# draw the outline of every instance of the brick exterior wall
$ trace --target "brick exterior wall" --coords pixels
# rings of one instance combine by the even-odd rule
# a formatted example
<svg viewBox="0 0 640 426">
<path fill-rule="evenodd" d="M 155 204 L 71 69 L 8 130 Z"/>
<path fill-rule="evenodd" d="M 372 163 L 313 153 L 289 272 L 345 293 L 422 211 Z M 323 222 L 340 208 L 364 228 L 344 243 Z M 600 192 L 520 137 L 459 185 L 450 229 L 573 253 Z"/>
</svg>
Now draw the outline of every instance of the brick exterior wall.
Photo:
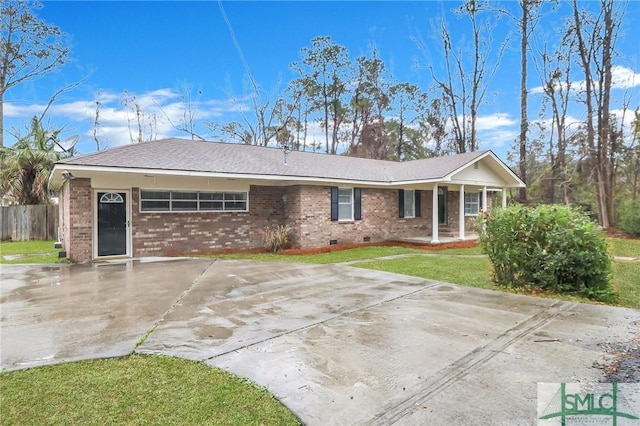
<svg viewBox="0 0 640 426">
<path fill-rule="evenodd" d="M 134 257 L 201 253 L 211 251 L 248 249 L 262 246 L 262 234 L 265 228 L 283 223 L 284 205 L 282 199 L 284 188 L 276 187 L 251 186 L 249 193 L 249 212 L 204 212 L 182 213 L 148 213 L 139 211 L 139 188 L 132 188 L 132 236 Z"/>
<path fill-rule="evenodd" d="M 139 211 L 139 188 L 131 188 L 131 243 L 134 257 L 189 254 L 225 250 L 249 249 L 262 247 L 262 233 L 266 228 L 278 225 L 288 225 L 292 227 L 291 246 L 309 248 L 328 246 L 331 240 L 336 240 L 338 244 L 362 243 L 367 236 L 372 242 L 411 237 L 426 237 L 431 235 L 432 212 L 432 191 L 421 190 L 421 218 L 399 218 L 397 189 L 362 188 L 362 220 L 343 222 L 331 221 L 331 186 L 296 185 L 284 187 L 251 186 L 249 192 L 249 212 L 144 213 Z M 79 178 L 65 182 L 60 195 L 61 238 L 68 257 L 75 262 L 89 261 L 92 257 L 92 225 L 93 217 L 91 180 Z M 448 228 L 457 232 L 459 201 L 459 192 L 449 191 L 448 202 Z M 465 219 L 467 230 L 472 230 L 476 217 L 469 217 Z"/>
<path fill-rule="evenodd" d="M 61 241 L 69 259 L 74 262 L 84 262 L 92 260 L 92 225 L 93 217 L 91 180 L 84 178 L 76 178 L 65 182 L 62 188 L 59 201 L 60 219 Z"/>
<path fill-rule="evenodd" d="M 338 244 L 362 243 L 365 237 L 369 237 L 372 242 L 414 236 L 426 236 L 430 234 L 431 225 L 431 204 L 426 202 L 427 191 L 422 191 L 422 215 L 418 218 L 399 218 L 398 203 L 398 190 L 362 188 L 362 220 L 343 222 L 331 221 L 330 209 L 331 190 L 330 186 L 293 186 L 286 189 L 287 203 L 285 210 L 285 222 L 293 228 L 291 241 L 294 246 L 304 248 L 319 247 L 329 245 L 330 240 L 337 240 Z"/>
</svg>

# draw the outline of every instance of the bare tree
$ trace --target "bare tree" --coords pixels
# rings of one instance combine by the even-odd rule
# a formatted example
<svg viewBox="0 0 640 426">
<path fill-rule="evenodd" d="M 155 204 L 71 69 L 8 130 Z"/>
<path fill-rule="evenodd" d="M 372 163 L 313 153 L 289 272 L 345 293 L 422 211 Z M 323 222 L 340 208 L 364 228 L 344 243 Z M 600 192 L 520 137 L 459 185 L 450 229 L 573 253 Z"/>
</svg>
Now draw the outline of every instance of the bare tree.
<svg viewBox="0 0 640 426">
<path fill-rule="evenodd" d="M 62 34 L 58 27 L 47 23 L 39 19 L 32 11 L 41 8 L 40 3 L 20 0 L 3 0 L 0 4 L 0 147 L 4 146 L 3 136 L 4 132 L 4 115 L 3 111 L 4 95 L 7 90 L 27 80 L 39 77 L 62 65 L 66 62 L 69 49 L 64 46 Z"/>
<path fill-rule="evenodd" d="M 615 185 L 614 172 L 617 140 L 611 138 L 611 115 L 610 110 L 612 79 L 612 58 L 614 54 L 618 31 L 623 14 L 623 2 L 611 0 L 600 0 L 600 10 L 596 17 L 579 8 L 577 0 L 573 0 L 573 19 L 570 31 L 574 36 L 578 54 L 578 63 L 584 76 L 584 88 L 581 94 L 586 110 L 586 143 L 590 170 L 591 168 L 595 189 L 598 218 L 601 226 L 608 228 L 616 224 L 613 207 Z"/>
<path fill-rule="evenodd" d="M 487 89 L 491 79 L 496 71 L 508 40 L 500 43 L 492 65 L 488 63 L 492 53 L 493 44 L 492 30 L 496 24 L 495 17 L 481 21 L 482 17 L 492 13 L 492 9 L 486 1 L 466 0 L 457 11 L 458 16 L 466 16 L 469 20 L 472 38 L 471 51 L 467 52 L 462 49 L 455 49 L 451 38 L 451 34 L 445 20 L 441 19 L 438 38 L 442 40 L 442 51 L 444 59 L 445 77 L 438 77 L 433 65 L 429 67 L 434 81 L 449 109 L 449 114 L 458 153 L 474 151 L 478 148 L 477 131 L 477 119 L 479 107 L 483 104 Z M 472 66 L 468 70 L 466 66 L 469 55 L 472 59 Z M 426 51 L 425 46 L 419 43 L 420 50 Z"/>
<path fill-rule="evenodd" d="M 131 143 L 139 143 L 144 141 L 155 140 L 157 137 L 157 114 L 146 114 L 140 102 L 135 95 L 130 95 L 126 90 L 121 97 L 121 103 L 125 110 L 130 140 Z M 145 128 L 148 128 L 147 135 L 145 139 Z"/>
<path fill-rule="evenodd" d="M 93 122 L 93 126 L 92 133 L 93 137 L 96 147 L 96 151 L 100 151 L 101 148 L 98 133 L 99 133 L 100 119 L 100 112 L 102 104 L 98 99 L 95 102 L 96 107 Z"/>
<path fill-rule="evenodd" d="M 571 76 L 572 54 L 574 49 L 571 38 L 564 40 L 554 53 L 549 53 L 546 46 L 539 55 L 540 59 L 538 69 L 542 84 L 543 92 L 545 96 L 543 106 L 547 101 L 551 108 L 552 119 L 549 141 L 549 158 L 552 177 L 551 202 L 555 202 L 553 193 L 558 183 L 562 195 L 562 199 L 565 204 L 570 204 L 572 200 L 570 193 L 570 179 L 568 171 L 568 147 L 569 139 L 567 118 L 571 97 L 572 89 Z"/>
<path fill-rule="evenodd" d="M 196 128 L 197 124 L 196 120 L 198 113 L 198 105 L 203 92 L 199 89 L 195 100 L 193 99 L 192 90 L 189 84 L 185 83 L 181 86 L 180 98 L 182 106 L 181 110 L 182 115 L 176 123 L 162 106 L 158 105 L 159 109 L 172 127 L 176 130 L 188 134 L 192 140 L 198 139 L 204 141 L 206 139 L 196 132 Z"/>
<path fill-rule="evenodd" d="M 507 8 L 500 9 L 502 13 L 509 17 L 516 23 L 520 38 L 520 113 L 519 155 L 518 166 L 519 175 L 521 179 L 526 182 L 527 178 L 527 136 L 529 124 L 527 111 L 528 103 L 527 74 L 528 70 L 527 61 L 530 48 L 530 38 L 541 15 L 538 13 L 540 7 L 544 2 L 544 0 L 518 0 L 518 4 L 520 11 L 520 16 L 513 15 Z M 527 203 L 527 188 L 523 187 L 519 189 L 519 201 L 522 203 Z"/>
<path fill-rule="evenodd" d="M 262 93 L 253 91 L 261 89 L 252 82 L 250 94 L 238 99 L 233 94 L 229 95 L 237 105 L 237 110 L 241 120 L 225 123 L 210 122 L 205 125 L 217 136 L 224 136 L 243 143 L 264 146 L 268 146 L 271 141 L 277 141 L 278 134 L 281 137 L 293 119 L 294 110 L 286 103 L 284 97 L 280 95 L 266 96 Z M 246 107 L 247 102 L 251 103 L 250 108 Z M 274 92 L 278 93 L 277 86 Z M 267 100 L 263 101 L 264 96 Z"/>
</svg>

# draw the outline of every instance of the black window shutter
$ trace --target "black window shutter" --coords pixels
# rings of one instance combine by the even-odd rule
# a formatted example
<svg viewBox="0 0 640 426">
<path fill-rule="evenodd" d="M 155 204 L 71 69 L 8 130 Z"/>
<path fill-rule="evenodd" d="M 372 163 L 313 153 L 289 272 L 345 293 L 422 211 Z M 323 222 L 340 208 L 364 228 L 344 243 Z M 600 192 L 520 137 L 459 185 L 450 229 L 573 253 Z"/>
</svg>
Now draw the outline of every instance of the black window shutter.
<svg viewBox="0 0 640 426">
<path fill-rule="evenodd" d="M 354 188 L 354 220 L 360 220 L 362 219 L 361 198 L 361 188 Z"/>
<path fill-rule="evenodd" d="M 331 221 L 338 221 L 338 187 L 331 187 Z"/>
<path fill-rule="evenodd" d="M 400 218 L 404 218 L 405 215 L 404 210 L 404 191 L 405 190 L 401 189 L 399 191 L 399 216 Z"/>
<path fill-rule="evenodd" d="M 415 217 L 421 217 L 421 191 L 419 190 L 415 190 L 415 201 L 414 199 L 415 205 Z"/>
</svg>

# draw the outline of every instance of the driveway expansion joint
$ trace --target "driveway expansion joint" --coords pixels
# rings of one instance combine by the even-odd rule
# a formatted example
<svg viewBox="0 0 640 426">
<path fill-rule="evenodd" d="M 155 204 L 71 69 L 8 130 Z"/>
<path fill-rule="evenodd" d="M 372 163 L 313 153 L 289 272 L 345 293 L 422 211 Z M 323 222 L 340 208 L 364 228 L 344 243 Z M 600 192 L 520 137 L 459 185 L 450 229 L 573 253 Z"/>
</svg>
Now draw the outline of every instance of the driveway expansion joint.
<svg viewBox="0 0 640 426">
<path fill-rule="evenodd" d="M 443 284 L 442 282 L 430 280 L 424 280 L 428 284 L 421 288 L 404 294 L 387 299 L 355 309 L 349 310 L 326 319 L 280 333 L 272 335 L 267 338 L 255 341 L 249 344 L 234 348 L 224 352 L 202 359 L 201 362 L 206 362 L 219 357 L 244 349 L 257 345 L 285 336 L 289 335 L 318 326 L 339 318 L 346 317 L 359 312 L 367 310 L 371 308 L 383 305 L 405 297 L 410 296 Z"/>
<path fill-rule="evenodd" d="M 368 424 L 384 425 L 395 424 L 416 411 L 435 395 L 444 389 L 458 381 L 502 352 L 508 347 L 550 322 L 562 313 L 574 309 L 579 303 L 558 301 L 546 307 L 510 328 L 491 341 L 478 347 L 436 373 L 430 379 L 425 380 L 424 384 L 416 393 L 392 407 L 386 407 L 383 413 L 376 416 L 370 420 Z"/>
<path fill-rule="evenodd" d="M 198 283 L 201 278 L 209 269 L 215 263 L 217 259 L 213 259 L 200 273 L 192 282 L 179 296 L 175 301 L 145 333 L 137 340 L 135 344 L 130 353 L 130 354 L 134 354 L 137 348 L 144 343 L 151 334 L 155 331 L 158 326 L 164 322 L 168 315 L 170 315 L 173 311 L 191 291 Z"/>
</svg>

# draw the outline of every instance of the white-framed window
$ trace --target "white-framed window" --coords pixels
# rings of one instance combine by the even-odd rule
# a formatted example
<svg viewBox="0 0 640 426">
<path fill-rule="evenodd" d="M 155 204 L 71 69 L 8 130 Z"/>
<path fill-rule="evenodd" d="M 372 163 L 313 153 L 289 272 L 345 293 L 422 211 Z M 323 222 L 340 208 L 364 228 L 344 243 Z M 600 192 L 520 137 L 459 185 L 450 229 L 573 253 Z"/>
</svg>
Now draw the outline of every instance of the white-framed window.
<svg viewBox="0 0 640 426">
<path fill-rule="evenodd" d="M 480 193 L 476 192 L 471 192 L 469 193 L 465 193 L 465 201 L 464 205 L 465 211 L 465 215 L 478 215 L 482 206 L 482 197 Z"/>
<path fill-rule="evenodd" d="M 212 192 L 165 190 L 148 190 L 140 189 L 140 212 L 184 212 L 207 211 L 248 211 L 248 192 Z"/>
<path fill-rule="evenodd" d="M 415 217 L 415 190 L 404 190 L 404 218 L 411 218 Z"/>
<path fill-rule="evenodd" d="M 354 219 L 353 212 L 353 188 L 338 188 L 338 221 L 351 221 Z"/>
</svg>

